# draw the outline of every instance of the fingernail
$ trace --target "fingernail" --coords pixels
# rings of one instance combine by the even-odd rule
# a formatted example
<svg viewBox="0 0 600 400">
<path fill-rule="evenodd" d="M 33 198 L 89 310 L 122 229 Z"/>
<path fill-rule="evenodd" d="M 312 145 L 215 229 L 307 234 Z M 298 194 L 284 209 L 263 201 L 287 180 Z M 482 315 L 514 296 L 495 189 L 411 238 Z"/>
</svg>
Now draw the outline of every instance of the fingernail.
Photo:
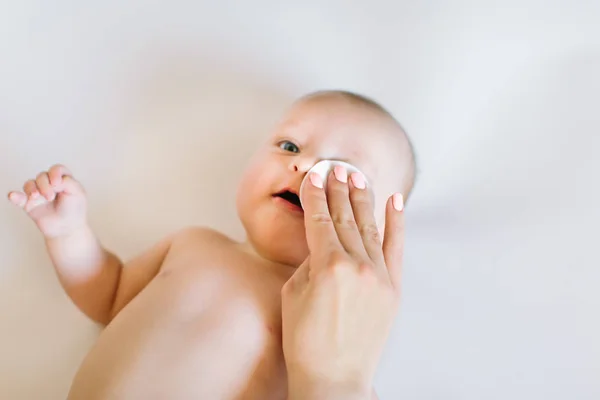
<svg viewBox="0 0 600 400">
<path fill-rule="evenodd" d="M 361 173 L 354 173 L 351 175 L 351 179 L 354 186 L 359 189 L 364 189 L 366 186 L 364 178 Z"/>
<path fill-rule="evenodd" d="M 393 207 L 398 211 L 402 211 L 404 206 L 404 204 L 403 197 L 401 193 L 395 193 L 392 198 Z"/>
<path fill-rule="evenodd" d="M 311 182 L 315 187 L 323 189 L 323 181 L 321 177 L 316 173 L 315 174 L 314 172 L 310 174 L 309 178 Z"/>
<path fill-rule="evenodd" d="M 334 167 L 334 174 L 337 180 L 343 183 L 347 183 L 347 174 L 346 169 L 342 166 L 338 165 Z"/>
</svg>

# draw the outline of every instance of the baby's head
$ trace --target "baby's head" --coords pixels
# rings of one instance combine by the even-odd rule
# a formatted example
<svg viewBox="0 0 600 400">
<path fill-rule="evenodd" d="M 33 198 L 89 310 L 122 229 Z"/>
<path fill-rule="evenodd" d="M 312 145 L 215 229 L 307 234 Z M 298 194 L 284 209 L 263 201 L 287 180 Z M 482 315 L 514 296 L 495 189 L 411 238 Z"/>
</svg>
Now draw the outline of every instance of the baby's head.
<svg viewBox="0 0 600 400">
<path fill-rule="evenodd" d="M 248 237 L 248 242 L 258 254 L 272 261 L 297 267 L 308 255 L 302 208 L 293 205 L 297 200 L 301 183 L 308 170 L 321 160 L 339 160 L 352 164 L 363 172 L 374 195 L 375 203 L 375 217 L 382 233 L 385 219 L 385 207 L 388 197 L 399 191 L 407 198 L 414 184 L 415 176 L 415 159 L 409 139 L 397 121 L 382 107 L 373 101 L 357 94 L 340 91 L 323 91 L 310 94 L 296 101 L 284 116 L 267 142 L 260 146 L 244 173 L 238 189 L 237 202 L 238 213 Z"/>
</svg>

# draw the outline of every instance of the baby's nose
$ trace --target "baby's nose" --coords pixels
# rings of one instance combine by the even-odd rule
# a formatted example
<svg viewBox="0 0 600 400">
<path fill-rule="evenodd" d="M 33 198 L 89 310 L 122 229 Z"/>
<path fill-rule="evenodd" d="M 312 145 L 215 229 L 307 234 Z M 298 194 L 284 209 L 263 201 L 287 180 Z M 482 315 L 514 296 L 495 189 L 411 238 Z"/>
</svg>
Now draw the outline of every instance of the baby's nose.
<svg viewBox="0 0 600 400">
<path fill-rule="evenodd" d="M 290 170 L 295 172 L 306 173 L 315 164 L 315 160 L 301 159 L 297 159 L 293 161 L 292 161 L 289 166 Z"/>
</svg>

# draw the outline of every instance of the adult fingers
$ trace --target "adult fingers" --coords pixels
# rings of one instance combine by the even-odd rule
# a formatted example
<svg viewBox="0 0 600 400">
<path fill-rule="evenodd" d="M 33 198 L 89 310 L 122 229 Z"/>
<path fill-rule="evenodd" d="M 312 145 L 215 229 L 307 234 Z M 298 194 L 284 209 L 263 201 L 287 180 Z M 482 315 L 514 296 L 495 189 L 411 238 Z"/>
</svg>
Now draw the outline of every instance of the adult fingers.
<svg viewBox="0 0 600 400">
<path fill-rule="evenodd" d="M 403 198 L 400 193 L 396 193 L 388 199 L 386 207 L 386 219 L 383 246 L 383 253 L 390 278 L 395 290 L 399 291 L 400 287 L 404 250 L 404 230 L 405 226 L 404 215 L 404 207 Z"/>
<path fill-rule="evenodd" d="M 323 188 L 323 182 L 319 175 L 315 173 L 310 173 L 308 183 L 303 191 L 301 201 L 304 211 L 305 226 L 307 242 L 310 254 L 312 258 L 319 261 L 314 262 L 316 266 L 325 266 L 328 256 L 333 252 L 343 250 L 334 227 L 329 211 L 325 192 Z"/>
<path fill-rule="evenodd" d="M 350 196 L 352 207 L 360 235 L 365 249 L 368 256 L 375 265 L 382 266 L 385 262 L 382 250 L 382 245 L 379 231 L 374 214 L 373 199 L 370 192 L 366 186 L 364 176 L 360 173 L 356 172 L 351 175 L 350 192 Z"/>
<path fill-rule="evenodd" d="M 348 174 L 345 168 L 339 165 L 334 168 L 333 173 L 328 176 L 327 193 L 327 199 L 329 211 L 339 240 L 344 249 L 358 262 L 363 262 L 368 261 L 368 256 L 357 226 L 357 221 L 354 214 L 349 195 Z"/>
</svg>

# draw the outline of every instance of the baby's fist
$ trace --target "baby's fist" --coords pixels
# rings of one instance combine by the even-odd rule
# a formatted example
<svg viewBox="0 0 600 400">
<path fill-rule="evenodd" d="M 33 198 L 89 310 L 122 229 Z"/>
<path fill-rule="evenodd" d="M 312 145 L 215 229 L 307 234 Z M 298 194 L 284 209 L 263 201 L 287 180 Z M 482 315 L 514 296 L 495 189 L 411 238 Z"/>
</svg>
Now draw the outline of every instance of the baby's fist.
<svg viewBox="0 0 600 400">
<path fill-rule="evenodd" d="M 86 225 L 86 197 L 82 186 L 72 176 L 69 170 L 64 165 L 55 165 L 48 170 L 39 173 L 35 179 L 29 180 L 23 185 L 23 191 L 13 191 L 8 194 L 9 201 L 22 208 L 31 218 L 46 237 L 54 237 L 69 234 Z"/>
</svg>

